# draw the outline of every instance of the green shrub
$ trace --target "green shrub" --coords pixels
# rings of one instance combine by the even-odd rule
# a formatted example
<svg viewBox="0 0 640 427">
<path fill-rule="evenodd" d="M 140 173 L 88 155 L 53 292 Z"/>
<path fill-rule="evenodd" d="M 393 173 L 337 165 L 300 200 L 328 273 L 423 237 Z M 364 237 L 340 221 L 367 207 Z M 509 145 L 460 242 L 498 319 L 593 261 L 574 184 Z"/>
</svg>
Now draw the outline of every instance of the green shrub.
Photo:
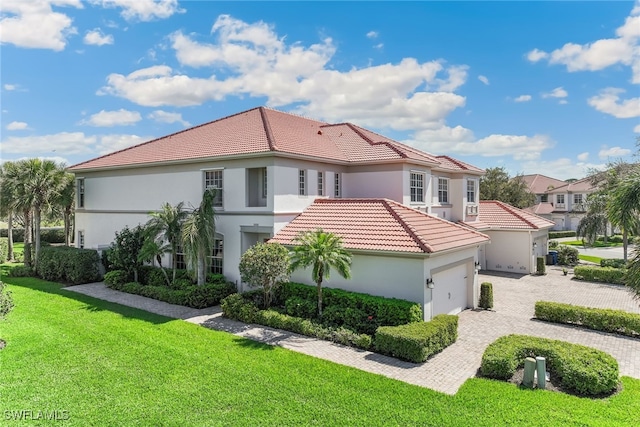
<svg viewBox="0 0 640 427">
<path fill-rule="evenodd" d="M 310 319 L 316 317 L 318 311 L 317 308 L 317 302 L 313 302 L 299 297 L 297 296 L 293 296 L 286 300 L 285 305 L 285 311 L 288 315 L 297 317 L 306 318 Z"/>
<path fill-rule="evenodd" d="M 65 243 L 64 228 L 60 227 L 41 227 L 41 242 L 51 243 L 56 244 Z M 24 242 L 24 228 L 13 228 L 13 233 L 12 233 L 14 242 Z M 0 237 L 7 238 L 8 236 L 8 231 L 5 227 L 4 229 L 0 229 Z"/>
<path fill-rule="evenodd" d="M 216 284 L 206 284 L 202 286 L 190 285 L 180 289 L 172 289 L 166 286 L 161 286 L 143 285 L 137 282 L 123 283 L 122 278 L 127 277 L 128 273 L 121 271 L 113 271 L 105 275 L 105 284 L 111 288 L 128 293 L 135 294 L 165 302 L 199 309 L 214 306 L 220 304 L 221 300 L 230 295 L 236 292 L 235 285 L 230 283 Z M 108 284 L 106 277 L 109 276 Z"/>
<path fill-rule="evenodd" d="M 223 274 L 215 273 L 209 273 L 206 278 L 206 283 L 215 284 L 223 284 L 227 282 L 226 278 Z"/>
<path fill-rule="evenodd" d="M 228 296 L 221 301 L 221 308 L 224 316 L 231 319 L 241 321 L 247 323 L 254 323 L 257 314 L 259 310 L 252 302 L 247 300 L 240 294 L 235 293 Z"/>
<path fill-rule="evenodd" d="M 160 268 L 155 268 L 147 273 L 147 285 L 152 286 L 167 286 L 167 282 L 165 276 Z M 168 272 L 170 279 L 172 272 Z"/>
<path fill-rule="evenodd" d="M 565 245 L 561 245 L 558 249 L 558 264 L 563 265 L 574 266 L 578 264 L 579 260 L 578 255 L 579 257 L 579 251 L 575 248 Z"/>
<path fill-rule="evenodd" d="M 618 258 L 613 258 L 611 259 L 601 259 L 600 262 L 600 266 L 603 267 L 624 268 L 625 268 L 627 263 L 626 263 L 624 259 Z"/>
<path fill-rule="evenodd" d="M 546 273 L 545 257 L 539 256 L 537 257 L 536 258 L 536 273 L 539 275 L 545 275 Z"/>
<path fill-rule="evenodd" d="M 4 320 L 7 315 L 14 307 L 14 301 L 13 303 L 12 293 L 6 289 L 6 285 L 0 280 L 0 320 Z"/>
<path fill-rule="evenodd" d="M 598 282 L 614 284 L 624 284 L 624 277 L 625 269 L 623 268 L 602 267 L 592 266 L 576 266 L 574 269 L 574 276 L 576 279 L 594 282 Z"/>
<path fill-rule="evenodd" d="M 36 272 L 38 276 L 45 280 L 68 283 L 73 285 L 98 281 L 101 277 L 99 271 L 100 258 L 96 250 L 84 249 L 62 246 L 57 247 L 42 247 L 39 256 L 38 262 L 36 266 Z"/>
<path fill-rule="evenodd" d="M 422 321 L 423 315 L 420 304 L 398 299 L 387 298 L 360 293 L 346 291 L 341 289 L 323 288 L 323 319 L 327 311 L 332 306 L 349 307 L 364 312 L 367 323 L 367 328 L 373 328 L 374 331 L 379 326 L 393 326 Z M 317 287 L 297 283 L 287 282 L 278 287 L 275 293 L 274 303 L 278 305 L 284 305 L 288 299 L 295 296 L 310 301 L 317 302 Z"/>
<path fill-rule="evenodd" d="M 559 242 L 556 240 L 549 240 L 548 244 L 548 248 L 551 249 L 557 249 L 559 246 Z"/>
<path fill-rule="evenodd" d="M 0 238 L 0 263 L 4 263 L 10 258 L 8 252 L 8 239 L 6 238 Z"/>
<path fill-rule="evenodd" d="M 572 324 L 582 326 L 590 329 L 634 337 L 640 336 L 640 314 L 626 312 L 621 310 L 601 309 L 578 306 L 553 302 L 537 301 L 535 307 L 535 315 L 537 319 L 558 323 Z"/>
<path fill-rule="evenodd" d="M 568 237 L 575 237 L 577 232 L 573 231 L 550 231 L 549 234 L 549 239 L 554 239 Z"/>
<path fill-rule="evenodd" d="M 224 283 L 208 284 L 201 286 L 194 285 L 183 290 L 175 291 L 179 293 L 184 291 L 186 306 L 196 308 L 202 308 L 214 306 L 220 304 L 221 300 L 228 296 L 237 292 L 237 290 L 234 284 L 225 281 Z"/>
<path fill-rule="evenodd" d="M 482 282 L 480 288 L 480 292 L 479 307 L 485 309 L 489 309 L 493 308 L 493 294 L 492 283 L 488 282 Z"/>
<path fill-rule="evenodd" d="M 14 277 L 34 277 L 36 276 L 34 272 L 30 267 L 22 265 L 17 265 L 10 268 L 9 272 L 9 276 Z"/>
<path fill-rule="evenodd" d="M 618 384 L 619 370 L 617 361 L 610 355 L 602 351 L 587 347 L 561 341 L 521 335 L 508 335 L 498 339 L 488 346 L 483 355 L 480 371 L 483 376 L 496 379 L 507 380 L 511 378 L 516 371 L 524 365 L 524 360 L 528 357 L 542 356 L 546 358 L 546 365 L 549 372 L 557 378 L 559 385 L 570 392 L 585 396 L 599 396 L 613 392 Z"/>
<path fill-rule="evenodd" d="M 132 279 L 127 272 L 123 270 L 113 270 L 108 272 L 104 276 L 104 282 L 106 286 L 112 288 L 116 289 L 121 286 L 130 281 Z"/>
<path fill-rule="evenodd" d="M 383 326 L 378 329 L 375 335 L 375 348 L 381 353 L 416 363 L 424 362 L 431 356 L 455 342 L 457 338 L 458 317 L 451 315 L 437 315 L 429 322 L 417 322 L 399 326 Z"/>
</svg>

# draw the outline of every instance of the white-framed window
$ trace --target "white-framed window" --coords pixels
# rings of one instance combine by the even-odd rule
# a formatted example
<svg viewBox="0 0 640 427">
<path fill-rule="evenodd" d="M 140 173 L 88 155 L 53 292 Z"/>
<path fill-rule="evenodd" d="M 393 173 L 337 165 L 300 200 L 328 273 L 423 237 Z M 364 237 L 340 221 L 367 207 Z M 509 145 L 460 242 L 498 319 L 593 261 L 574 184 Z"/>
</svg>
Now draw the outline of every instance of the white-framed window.
<svg viewBox="0 0 640 427">
<path fill-rule="evenodd" d="M 219 234 L 216 234 L 214 242 L 214 246 L 212 254 L 210 258 L 210 272 L 216 274 L 223 274 L 223 236 Z"/>
<path fill-rule="evenodd" d="M 267 182 L 268 184 L 267 178 L 267 167 L 263 168 L 262 177 L 262 197 L 265 198 L 266 198 L 268 193 L 268 189 Z"/>
<path fill-rule="evenodd" d="M 214 204 L 215 207 L 223 207 L 223 169 L 213 170 L 204 171 L 204 184 L 205 190 L 210 189 L 215 189 Z"/>
<path fill-rule="evenodd" d="M 80 208 L 84 208 L 85 204 L 85 182 L 84 178 L 79 178 L 81 179 L 77 179 L 77 207 Z"/>
<path fill-rule="evenodd" d="M 557 194 L 556 197 L 556 205 L 559 207 L 564 207 L 565 203 L 565 195 L 563 194 Z"/>
<path fill-rule="evenodd" d="M 541 203 L 547 203 L 548 201 L 548 194 L 542 194 L 540 197 Z"/>
<path fill-rule="evenodd" d="M 449 202 L 449 179 L 447 178 L 438 178 L 438 202 L 441 204 L 448 204 Z"/>
<path fill-rule="evenodd" d="M 577 205 L 581 205 L 583 202 L 583 194 L 574 194 L 574 198 L 573 203 Z"/>
<path fill-rule="evenodd" d="M 306 170 L 300 169 L 299 172 L 299 196 L 303 196 L 307 195 L 306 182 L 306 174 L 307 174 Z"/>
<path fill-rule="evenodd" d="M 476 203 L 476 188 L 477 188 L 476 184 L 476 180 L 467 179 L 467 202 L 470 203 Z"/>
<path fill-rule="evenodd" d="M 424 188 L 425 174 L 418 172 L 410 172 L 410 201 L 415 203 L 419 203 L 424 202 Z"/>
<path fill-rule="evenodd" d="M 85 244 L 85 234 L 83 230 L 79 230 L 77 234 L 78 235 L 78 239 L 77 244 L 78 248 L 84 248 Z"/>
<path fill-rule="evenodd" d="M 341 184 L 341 174 L 337 172 L 336 172 L 334 176 L 334 194 L 335 198 L 340 198 L 342 197 Z"/>
<path fill-rule="evenodd" d="M 317 194 L 320 196 L 324 196 L 324 174 L 326 174 L 322 171 L 318 171 L 317 180 Z"/>
</svg>

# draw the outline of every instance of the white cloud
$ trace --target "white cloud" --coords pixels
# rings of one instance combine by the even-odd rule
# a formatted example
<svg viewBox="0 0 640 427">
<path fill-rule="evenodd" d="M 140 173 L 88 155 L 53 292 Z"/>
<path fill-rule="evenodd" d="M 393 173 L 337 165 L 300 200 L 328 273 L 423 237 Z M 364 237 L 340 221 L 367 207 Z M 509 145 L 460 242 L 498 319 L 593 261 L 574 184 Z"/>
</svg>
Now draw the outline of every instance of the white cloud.
<svg viewBox="0 0 640 427">
<path fill-rule="evenodd" d="M 65 48 L 68 37 L 78 32 L 72 25 L 72 19 L 64 13 L 54 12 L 51 6 L 84 8 L 80 0 L 42 0 L 36 1 L 14 0 L 3 0 L 2 7 L 0 40 L 3 44 L 8 43 L 19 47 L 49 49 L 59 52 Z"/>
<path fill-rule="evenodd" d="M 616 65 L 622 65 L 629 66 L 632 71 L 632 83 L 640 83 L 640 6 L 636 5 L 621 26 L 617 28 L 615 33 L 617 37 L 601 39 L 585 44 L 567 43 L 549 53 L 536 49 L 529 52 L 527 57 L 532 63 L 546 58 L 550 64 L 558 64 L 565 65 L 568 72 L 583 71 L 595 71 Z"/>
<path fill-rule="evenodd" d="M 95 136 L 87 136 L 81 132 L 63 132 L 61 133 L 37 136 L 16 137 L 10 136 L 0 143 L 0 152 L 11 154 L 49 154 L 53 152 L 66 155 L 91 154 L 92 152 L 91 146 L 96 143 L 97 139 Z"/>
<path fill-rule="evenodd" d="M 514 99 L 514 102 L 527 102 L 531 100 L 532 99 L 531 95 L 523 94 L 525 95 L 521 95 Z"/>
<path fill-rule="evenodd" d="M 525 174 L 540 174 L 553 177 L 559 179 L 564 180 L 572 178 L 579 179 L 586 177 L 591 170 L 604 170 L 607 164 L 596 164 L 583 161 L 575 162 L 569 158 L 559 158 L 548 161 L 535 160 L 537 161 L 529 161 L 521 163 L 521 171 Z"/>
<path fill-rule="evenodd" d="M 384 45 L 383 43 L 379 43 L 373 46 L 374 48 L 379 50 L 382 49 L 383 49 Z"/>
<path fill-rule="evenodd" d="M 366 37 L 370 39 L 374 39 L 378 37 L 379 35 L 380 34 L 376 31 L 372 31 L 374 30 L 370 31 L 366 34 Z"/>
<path fill-rule="evenodd" d="M 602 90 L 599 94 L 588 99 L 588 104 L 597 110 L 604 113 L 609 114 L 617 118 L 627 118 L 640 117 L 640 97 L 627 99 L 620 102 L 620 94 L 626 92 L 622 89 L 614 88 L 607 88 Z"/>
<path fill-rule="evenodd" d="M 478 76 L 478 80 L 479 80 L 486 85 L 489 85 L 489 80 L 486 76 L 482 75 L 480 75 Z"/>
<path fill-rule="evenodd" d="M 527 53 L 527 59 L 532 62 L 537 62 L 548 57 L 547 53 L 536 48 Z"/>
<path fill-rule="evenodd" d="M 25 122 L 14 121 L 10 123 L 6 126 L 7 131 L 8 130 L 24 130 L 28 129 L 28 124 Z"/>
<path fill-rule="evenodd" d="M 153 137 L 145 137 L 136 135 L 122 134 L 113 134 L 111 135 L 104 135 L 100 137 L 100 141 L 96 148 L 99 155 L 103 155 L 130 147 L 153 139 Z"/>
<path fill-rule="evenodd" d="M 609 148 L 607 145 L 604 145 L 598 154 L 599 158 L 603 160 L 613 157 L 615 158 L 624 157 L 632 153 L 630 149 L 622 148 L 617 146 Z"/>
<path fill-rule="evenodd" d="M 176 13 L 184 13 L 185 10 L 180 8 L 178 4 L 178 0 L 90 0 L 91 4 L 100 5 L 105 8 L 122 8 L 121 15 L 127 20 L 131 20 L 150 21 L 156 19 L 166 19 Z"/>
<path fill-rule="evenodd" d="M 589 156 L 589 152 L 582 152 L 584 153 L 580 153 L 577 157 L 578 160 L 582 162 L 586 162 L 588 160 Z"/>
<path fill-rule="evenodd" d="M 156 110 L 149 114 L 148 118 L 152 119 L 158 122 L 167 123 L 171 124 L 177 122 L 181 124 L 186 127 L 191 126 L 191 124 L 183 119 L 181 113 L 172 113 L 160 110 Z"/>
<path fill-rule="evenodd" d="M 640 124 L 638 125 L 636 125 L 633 130 L 635 134 L 636 133 L 640 133 Z"/>
<path fill-rule="evenodd" d="M 98 127 L 126 126 L 135 124 L 142 119 L 142 118 L 139 112 L 122 109 L 114 111 L 108 111 L 102 110 L 98 113 L 92 115 L 87 119 L 80 122 L 82 124 Z"/>
<path fill-rule="evenodd" d="M 544 98 L 566 98 L 568 95 L 567 91 L 565 90 L 561 87 L 558 87 L 547 93 L 543 93 L 542 96 Z"/>
<path fill-rule="evenodd" d="M 83 40 L 85 44 L 101 46 L 107 44 L 114 44 L 114 39 L 112 35 L 104 35 L 99 28 L 87 32 Z"/>
<path fill-rule="evenodd" d="M 65 166 L 71 165 L 70 164 L 66 158 L 59 156 L 32 156 L 30 157 L 23 157 L 12 159 L 10 160 L 12 161 L 16 161 L 27 160 L 35 157 L 41 160 L 49 160 L 54 162 L 57 164 Z"/>
<path fill-rule="evenodd" d="M 565 99 L 561 99 L 558 103 L 562 105 L 568 104 L 568 101 Z"/>
<path fill-rule="evenodd" d="M 13 91 L 17 89 L 17 85 L 11 84 L 4 84 L 3 86 L 5 90 L 9 91 Z"/>
</svg>

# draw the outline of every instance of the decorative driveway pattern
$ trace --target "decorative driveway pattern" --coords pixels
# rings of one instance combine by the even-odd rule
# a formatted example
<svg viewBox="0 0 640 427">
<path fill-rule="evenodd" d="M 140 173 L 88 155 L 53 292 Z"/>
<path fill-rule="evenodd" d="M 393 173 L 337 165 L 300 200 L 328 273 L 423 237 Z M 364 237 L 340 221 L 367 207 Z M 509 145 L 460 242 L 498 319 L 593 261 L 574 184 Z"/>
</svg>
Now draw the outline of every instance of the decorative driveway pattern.
<svg viewBox="0 0 640 427">
<path fill-rule="evenodd" d="M 550 324 L 533 319 L 535 302 L 539 300 L 555 301 L 593 307 L 618 309 L 640 313 L 640 305 L 625 288 L 619 286 L 587 283 L 571 280 L 571 275 L 565 277 L 559 268 L 551 267 L 546 276 L 519 276 L 504 274 L 482 273 L 479 278 L 493 283 L 495 311 L 466 310 L 459 315 L 459 338 L 454 344 L 422 364 L 415 364 L 380 355 L 261 326 L 251 325 L 223 318 L 218 310 L 192 310 L 193 317 L 186 317 L 185 308 L 163 303 L 144 302 L 142 309 L 173 317 L 180 318 L 213 329 L 225 331 L 250 339 L 273 345 L 278 345 L 291 350 L 450 394 L 454 394 L 466 380 L 476 375 L 485 347 L 500 336 L 516 333 L 563 340 L 596 348 L 609 353 L 618 360 L 621 374 L 640 379 L 640 340 L 563 325 Z M 126 294 L 116 298 L 109 295 L 120 292 L 105 289 L 104 285 L 92 284 L 67 288 L 100 298 L 138 307 L 139 299 Z"/>
</svg>

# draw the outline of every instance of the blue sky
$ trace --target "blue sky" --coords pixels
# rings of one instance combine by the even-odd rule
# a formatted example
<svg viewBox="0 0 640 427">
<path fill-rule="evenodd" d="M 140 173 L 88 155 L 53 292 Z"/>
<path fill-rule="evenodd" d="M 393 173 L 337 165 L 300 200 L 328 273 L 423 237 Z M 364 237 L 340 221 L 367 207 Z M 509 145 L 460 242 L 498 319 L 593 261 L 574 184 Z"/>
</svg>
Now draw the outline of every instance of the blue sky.
<svg viewBox="0 0 640 427">
<path fill-rule="evenodd" d="M 608 160 L 631 159 L 640 130 L 640 3 L 636 2 L 226 2 L 159 0 L 3 0 L 1 7 L 1 107 L 0 152 L 3 161 L 35 156 L 54 159 L 71 164 L 263 104 L 330 122 L 350 121 L 435 154 L 447 154 L 480 167 L 506 166 L 510 173 L 541 173 L 562 179 L 583 177 L 589 168 L 602 167 Z"/>
</svg>

